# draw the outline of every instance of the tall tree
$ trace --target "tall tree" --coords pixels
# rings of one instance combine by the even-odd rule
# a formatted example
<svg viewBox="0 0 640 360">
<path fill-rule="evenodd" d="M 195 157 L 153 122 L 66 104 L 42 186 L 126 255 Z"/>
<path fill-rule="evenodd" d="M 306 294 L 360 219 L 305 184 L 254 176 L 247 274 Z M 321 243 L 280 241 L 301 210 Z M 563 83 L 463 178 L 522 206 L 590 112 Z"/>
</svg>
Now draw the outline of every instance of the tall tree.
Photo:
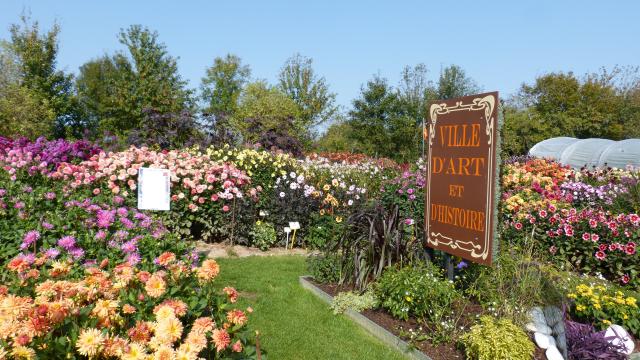
<svg viewBox="0 0 640 360">
<path fill-rule="evenodd" d="M 420 122 L 426 113 L 427 100 L 435 91 L 434 86 L 427 76 L 428 70 L 425 64 L 420 63 L 414 66 L 405 66 L 401 73 L 401 79 L 398 88 L 400 98 L 405 104 L 410 115 Z"/>
<path fill-rule="evenodd" d="M 249 65 L 243 65 L 241 59 L 237 56 L 232 54 L 228 54 L 223 58 L 218 56 L 214 60 L 214 64 L 206 70 L 206 76 L 202 79 L 201 86 L 201 95 L 206 104 L 205 112 L 218 117 L 222 117 L 233 116 L 237 108 L 239 98 L 243 88 L 249 80 L 251 72 Z"/>
<path fill-rule="evenodd" d="M 295 54 L 286 61 L 279 75 L 279 88 L 292 99 L 297 103 L 301 110 L 300 118 L 306 129 L 309 134 L 314 133 L 314 127 L 330 120 L 337 114 L 338 108 L 335 104 L 335 99 L 336 95 L 330 91 L 324 77 L 319 77 L 315 72 L 313 68 L 313 59 L 298 54 Z"/>
<path fill-rule="evenodd" d="M 391 158 L 401 161 L 409 161 L 414 159 L 418 152 L 417 139 L 421 134 L 415 119 L 409 113 L 399 97 L 399 93 L 389 85 L 387 80 L 376 75 L 372 80 L 368 81 L 366 87 L 362 87 L 360 97 L 353 101 L 353 108 L 349 113 L 349 118 L 347 122 L 351 128 L 351 136 L 355 142 L 361 146 L 360 151 L 373 156 L 382 156 Z"/>
<path fill-rule="evenodd" d="M 77 84 L 81 102 L 90 113 L 91 117 L 99 119 L 101 130 L 106 130 L 122 135 L 126 134 L 132 129 L 139 128 L 143 118 L 150 122 L 153 117 L 145 118 L 144 110 L 152 110 L 161 114 L 178 114 L 193 107 L 192 91 L 186 88 L 187 83 L 179 74 L 176 59 L 169 54 L 165 45 L 158 40 L 158 33 L 138 25 L 133 25 L 119 33 L 119 42 L 127 48 L 127 53 L 118 53 L 112 56 L 106 56 L 90 61 L 82 66 Z"/>
<path fill-rule="evenodd" d="M 285 127 L 293 137 L 295 137 L 302 142 L 308 141 L 305 135 L 304 129 L 304 125 L 300 120 L 300 110 L 296 103 L 276 87 L 270 86 L 264 81 L 258 81 L 247 84 L 240 98 L 238 109 L 232 119 L 232 125 L 241 132 L 245 141 L 250 142 L 254 142 L 258 141 L 261 132 L 270 129 L 275 129 Z"/>
<path fill-rule="evenodd" d="M 472 78 L 468 77 L 463 68 L 457 65 L 451 65 L 446 67 L 441 71 L 438 82 L 436 93 L 432 95 L 437 99 L 449 99 L 468 95 L 480 92 L 481 90 Z"/>
<path fill-rule="evenodd" d="M 37 22 L 31 22 L 27 16 L 21 16 L 21 24 L 14 24 L 10 26 L 11 41 L 8 46 L 15 56 L 19 77 L 17 83 L 22 89 L 15 88 L 15 82 L 12 94 L 14 100 L 23 99 L 21 104 L 15 104 L 27 112 L 29 108 L 33 108 L 34 113 L 44 116 L 48 114 L 52 116 L 44 118 L 51 123 L 47 126 L 49 130 L 43 134 L 53 134 L 57 136 L 64 136 L 68 127 L 73 127 L 75 131 L 79 131 L 77 104 L 74 98 L 72 76 L 56 68 L 56 64 L 58 52 L 58 36 L 61 28 L 56 24 L 49 31 L 42 33 Z M 3 99 L 8 102 L 12 97 Z M 44 128 L 42 125 L 37 128 Z"/>
<path fill-rule="evenodd" d="M 56 115 L 47 105 L 46 101 L 40 97 L 38 93 L 26 87 L 22 86 L 19 61 L 8 42 L 0 40 L 0 135 L 15 137 L 23 136 L 31 138 L 49 134 Z"/>
</svg>

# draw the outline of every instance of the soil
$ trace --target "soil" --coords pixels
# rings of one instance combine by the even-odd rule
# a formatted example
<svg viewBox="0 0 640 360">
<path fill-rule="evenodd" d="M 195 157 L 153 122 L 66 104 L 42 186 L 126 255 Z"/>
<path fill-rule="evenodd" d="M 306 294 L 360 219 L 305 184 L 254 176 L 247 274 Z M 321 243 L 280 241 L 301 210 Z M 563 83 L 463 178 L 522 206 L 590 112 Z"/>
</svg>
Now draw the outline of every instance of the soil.
<svg viewBox="0 0 640 360">
<path fill-rule="evenodd" d="M 416 330 L 421 327 L 425 329 L 425 325 L 420 323 L 414 319 L 410 319 L 406 321 L 395 318 L 383 309 L 377 309 L 373 310 L 364 310 L 361 314 L 400 338 L 406 341 L 407 339 L 401 335 L 402 332 L 406 333 L 411 329 Z M 416 348 L 434 360 L 446 360 L 465 359 L 465 353 L 457 348 L 455 342 L 441 344 L 436 346 L 427 341 L 421 341 L 413 344 Z M 468 329 L 475 321 L 476 317 L 484 313 L 482 307 L 478 304 L 473 303 L 465 306 L 463 313 L 463 317 L 458 325 Z M 314 282 L 312 283 L 333 297 L 340 292 L 353 290 L 353 287 L 345 286 L 340 286 L 336 284 L 322 284 Z M 534 360 L 547 360 L 543 350 L 536 347 L 534 355 Z"/>
<path fill-rule="evenodd" d="M 254 256 L 270 256 L 293 255 L 308 255 L 313 253 L 313 251 L 299 248 L 290 249 L 275 247 L 265 251 L 263 251 L 257 248 L 238 245 L 231 245 L 223 243 L 206 243 L 202 241 L 196 241 L 196 250 L 205 254 L 209 258 L 243 257 Z"/>
</svg>

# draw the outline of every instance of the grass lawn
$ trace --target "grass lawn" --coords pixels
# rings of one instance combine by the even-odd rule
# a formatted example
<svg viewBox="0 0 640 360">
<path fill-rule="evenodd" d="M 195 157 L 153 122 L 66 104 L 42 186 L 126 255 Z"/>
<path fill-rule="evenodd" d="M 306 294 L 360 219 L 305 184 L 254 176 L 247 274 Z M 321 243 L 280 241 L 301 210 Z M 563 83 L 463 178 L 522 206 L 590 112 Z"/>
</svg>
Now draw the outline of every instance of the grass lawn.
<svg viewBox="0 0 640 360">
<path fill-rule="evenodd" d="M 233 286 L 243 295 L 239 306 L 252 306 L 254 310 L 249 323 L 252 329 L 259 330 L 261 347 L 267 351 L 270 360 L 301 359 L 366 359 L 370 360 L 379 359 L 389 360 L 406 359 L 402 354 L 384 345 L 346 317 L 333 315 L 328 305 L 300 286 L 297 278 L 306 273 L 305 258 L 301 256 L 254 257 L 217 259 L 221 267 L 220 276 L 217 280 L 219 284 Z"/>
</svg>

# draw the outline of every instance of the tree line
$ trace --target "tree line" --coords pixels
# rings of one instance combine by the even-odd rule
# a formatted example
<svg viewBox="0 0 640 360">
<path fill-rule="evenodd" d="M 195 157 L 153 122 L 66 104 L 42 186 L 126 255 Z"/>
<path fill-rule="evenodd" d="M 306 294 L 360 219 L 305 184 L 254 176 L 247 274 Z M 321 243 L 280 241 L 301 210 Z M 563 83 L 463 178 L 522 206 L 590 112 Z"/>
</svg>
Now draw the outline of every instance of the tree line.
<svg viewBox="0 0 640 360">
<path fill-rule="evenodd" d="M 177 60 L 160 40 L 158 33 L 140 25 L 133 25 L 117 33 L 122 50 L 94 58 L 81 66 L 76 77 L 57 68 L 59 24 L 45 31 L 24 15 L 18 24 L 10 25 L 10 38 L 0 40 L 0 135 L 8 136 L 85 138 L 120 147 L 130 144 L 155 146 L 165 148 L 221 143 L 246 144 L 279 149 L 299 155 L 306 151 L 347 151 L 411 162 L 422 154 L 422 123 L 430 102 L 479 92 L 483 90 L 460 66 L 452 65 L 442 68 L 436 79 L 429 79 L 430 72 L 424 64 L 403 67 L 398 85 L 392 83 L 376 74 L 362 86 L 359 94 L 348 109 L 339 106 L 325 78 L 315 72 L 311 58 L 296 53 L 286 61 L 280 71 L 276 85 L 251 77 L 251 68 L 236 55 L 230 54 L 215 58 L 205 72 L 198 89 L 191 89 L 178 71 Z M 570 72 L 549 73 L 538 77 L 532 84 L 523 84 L 518 92 L 502 102 L 503 126 L 503 155 L 523 154 L 538 141 L 554 136 L 597 137 L 620 139 L 640 136 L 640 74 L 637 67 L 617 67 L 580 77 Z"/>
</svg>

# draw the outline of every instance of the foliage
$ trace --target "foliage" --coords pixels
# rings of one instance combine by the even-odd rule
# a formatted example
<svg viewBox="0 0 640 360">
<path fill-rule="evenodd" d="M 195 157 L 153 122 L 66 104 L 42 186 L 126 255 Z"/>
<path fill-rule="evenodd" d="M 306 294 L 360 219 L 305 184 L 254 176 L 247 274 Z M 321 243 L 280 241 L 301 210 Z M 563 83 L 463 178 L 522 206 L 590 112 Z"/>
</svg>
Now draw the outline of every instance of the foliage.
<svg viewBox="0 0 640 360">
<path fill-rule="evenodd" d="M 461 300 L 461 295 L 455 288 L 453 282 L 442 279 L 442 272 L 433 265 L 425 266 L 407 266 L 402 268 L 388 267 L 375 284 L 376 293 L 381 307 L 387 310 L 395 317 L 405 320 L 415 317 L 423 321 L 428 328 L 426 334 L 431 341 L 435 343 L 450 341 L 457 331 L 457 322 L 462 314 L 456 311 L 457 305 Z"/>
<path fill-rule="evenodd" d="M 143 122 L 143 110 L 152 109 L 162 114 L 169 113 L 178 113 L 191 107 L 191 91 L 186 89 L 187 82 L 179 76 L 176 59 L 169 55 L 165 45 L 158 40 L 158 33 L 138 25 L 133 25 L 126 29 L 122 29 L 118 37 L 119 41 L 128 50 L 128 55 L 118 53 L 111 57 L 106 56 L 85 64 L 78 83 L 80 96 L 91 116 L 99 120 L 101 129 L 121 135 L 127 134 L 130 130 L 139 128 Z"/>
<path fill-rule="evenodd" d="M 324 77 L 318 77 L 312 67 L 313 59 L 296 54 L 286 61 L 279 75 L 279 88 L 288 96 L 297 103 L 300 109 L 300 119 L 308 135 L 312 135 L 314 127 L 333 119 L 339 109 L 335 104 L 335 94 L 330 92 Z"/>
<path fill-rule="evenodd" d="M 307 268 L 309 273 L 315 281 L 322 283 L 336 283 L 340 278 L 340 256 L 335 254 L 319 254 L 317 255 L 310 255 L 307 259 Z"/>
<path fill-rule="evenodd" d="M 602 69 L 599 73 L 587 74 L 581 78 L 570 72 L 549 73 L 538 77 L 533 84 L 523 84 L 519 93 L 510 100 L 505 110 L 505 122 L 503 132 L 505 154 L 510 155 L 526 153 L 536 142 L 555 136 L 570 136 L 580 138 L 607 138 L 616 140 L 637 137 L 640 133 L 636 125 L 640 118 L 640 99 L 638 95 L 640 87 L 640 78 L 637 67 L 616 67 L 611 70 Z"/>
<path fill-rule="evenodd" d="M 479 93 L 481 90 L 471 77 L 468 77 L 463 68 L 457 65 L 450 65 L 441 70 L 436 91 L 435 94 L 431 94 L 432 100 L 441 99 L 448 99 L 470 95 Z"/>
<path fill-rule="evenodd" d="M 481 316 L 479 324 L 474 325 L 469 332 L 461 337 L 461 341 L 465 349 L 468 358 L 478 360 L 506 359 L 521 360 L 528 360 L 533 358 L 535 347 L 525 332 L 519 327 L 514 324 L 508 319 L 503 319 L 497 320 L 489 316 Z"/>
<path fill-rule="evenodd" d="M 148 109 L 144 111 L 144 119 L 139 127 L 131 130 L 128 137 L 128 143 L 138 147 L 147 146 L 162 149 L 177 149 L 187 147 L 196 144 L 206 145 L 207 140 L 203 135 L 199 128 L 198 122 L 194 115 L 186 110 L 177 114 L 173 113 L 161 113 L 155 110 Z"/>
<path fill-rule="evenodd" d="M 605 329 L 613 323 L 622 326 L 636 336 L 640 336 L 640 312 L 638 309 L 638 297 L 633 295 L 616 289 L 612 287 L 598 284 L 587 284 L 583 283 L 575 286 L 572 292 L 568 293 L 568 298 L 573 300 L 572 312 L 576 319 L 593 322 L 595 326 L 601 329 Z"/>
<path fill-rule="evenodd" d="M 298 139 L 302 141 L 304 139 L 305 129 L 299 118 L 300 110 L 297 104 L 285 94 L 277 88 L 270 86 L 265 81 L 258 81 L 247 84 L 243 92 L 240 97 L 238 108 L 231 120 L 231 124 L 242 133 L 245 142 L 254 143 L 258 141 L 260 132 L 253 131 L 246 121 L 248 119 L 253 119 L 252 127 L 258 125 L 262 129 L 277 129 L 282 123 L 286 123 L 289 119 L 293 119 L 293 127 L 288 130 L 291 135 L 299 136 Z"/>
<path fill-rule="evenodd" d="M 595 332 L 593 326 L 585 324 L 581 324 L 573 321 L 565 321 L 568 356 L 568 360 L 597 360 L 601 359 L 608 360 L 623 360 L 628 358 L 622 351 L 625 345 L 617 346 L 611 343 L 610 339 L 606 338 L 602 332 Z"/>
<path fill-rule="evenodd" d="M 252 238 L 252 242 L 253 246 L 257 247 L 265 252 L 277 242 L 277 235 L 275 230 L 272 224 L 265 222 L 260 221 L 256 221 L 250 234 Z"/>
<path fill-rule="evenodd" d="M 249 65 L 242 65 L 241 59 L 237 56 L 232 54 L 228 54 L 223 58 L 217 56 L 214 60 L 214 64 L 206 70 L 206 76 L 202 79 L 201 86 L 201 94 L 203 101 L 207 104 L 204 111 L 217 117 L 224 116 L 233 116 L 237 108 L 240 95 L 244 86 L 248 82 L 251 72 Z"/>
<path fill-rule="evenodd" d="M 362 311 L 374 308 L 378 305 L 378 301 L 373 291 L 369 290 L 362 294 L 358 294 L 350 291 L 338 293 L 333 299 L 331 306 L 334 314 L 340 314 L 350 309 L 356 312 L 362 312 Z"/>
<path fill-rule="evenodd" d="M 17 76 L 5 90 L 7 95 L 0 104 L 1 108 L 0 118 L 5 125 L 14 124 L 2 132 L 6 135 L 29 135 L 33 137 L 43 134 L 54 134 L 58 136 L 64 136 L 67 125 L 75 126 L 77 131 L 78 112 L 73 91 L 72 76 L 56 69 L 56 64 L 58 52 L 58 36 L 61 28 L 56 24 L 46 33 L 41 32 L 38 22 L 31 23 L 27 16 L 21 16 L 21 24 L 13 24 L 10 28 L 11 40 L 8 46 L 8 55 L 13 58 L 14 64 L 18 69 Z M 20 133 L 21 122 L 26 120 L 17 116 L 27 115 L 25 119 L 33 119 L 36 126 L 27 133 Z M 38 134 L 34 131 L 44 129 L 44 132 Z M 44 116 L 41 119 L 35 116 Z"/>
<path fill-rule="evenodd" d="M 554 281 L 545 269 L 545 265 L 534 258 L 532 249 L 517 247 L 505 244 L 502 253 L 496 260 L 492 267 L 482 267 L 467 291 L 472 296 L 479 301 L 483 308 L 499 318 L 508 317 L 517 324 L 524 325 L 528 320 L 527 311 L 535 305 L 556 303 L 560 301 L 560 292 L 554 285 Z"/>
<path fill-rule="evenodd" d="M 312 213 L 309 226 L 309 230 L 304 239 L 305 244 L 312 249 L 324 249 L 329 244 L 335 244 L 339 239 L 343 232 L 344 223 L 335 221 L 334 217 L 329 214 L 320 215 L 319 213 Z"/>
<path fill-rule="evenodd" d="M 423 254 L 422 244 L 413 236 L 408 236 L 403 219 L 400 218 L 398 205 L 388 210 L 379 203 L 375 203 L 357 210 L 349 217 L 345 226 L 345 233 L 338 243 L 331 247 L 332 251 L 340 252 L 342 256 L 341 273 L 342 273 L 341 282 L 353 283 L 359 289 L 365 289 L 367 284 L 381 276 L 384 269 L 395 264 L 409 264 L 412 260 L 417 259 Z"/>
<path fill-rule="evenodd" d="M 264 123 L 261 119 L 250 118 L 245 120 L 247 127 L 246 133 L 250 138 L 255 139 L 255 146 L 263 148 L 270 151 L 282 151 L 290 154 L 296 157 L 301 157 L 303 152 L 303 144 L 300 139 L 300 135 L 296 135 L 290 130 L 296 126 L 294 125 L 295 119 L 290 117 L 283 119 L 277 124 Z"/>
<path fill-rule="evenodd" d="M 417 120 L 409 116 L 398 97 L 398 93 L 389 85 L 385 78 L 375 77 L 362 88 L 360 97 L 353 101 L 353 109 L 349 113 L 349 118 L 347 122 L 351 128 L 351 136 L 361 147 L 357 151 L 370 155 L 388 157 L 398 161 L 409 161 L 417 157 L 418 149 L 418 144 L 421 134 Z"/>
</svg>

